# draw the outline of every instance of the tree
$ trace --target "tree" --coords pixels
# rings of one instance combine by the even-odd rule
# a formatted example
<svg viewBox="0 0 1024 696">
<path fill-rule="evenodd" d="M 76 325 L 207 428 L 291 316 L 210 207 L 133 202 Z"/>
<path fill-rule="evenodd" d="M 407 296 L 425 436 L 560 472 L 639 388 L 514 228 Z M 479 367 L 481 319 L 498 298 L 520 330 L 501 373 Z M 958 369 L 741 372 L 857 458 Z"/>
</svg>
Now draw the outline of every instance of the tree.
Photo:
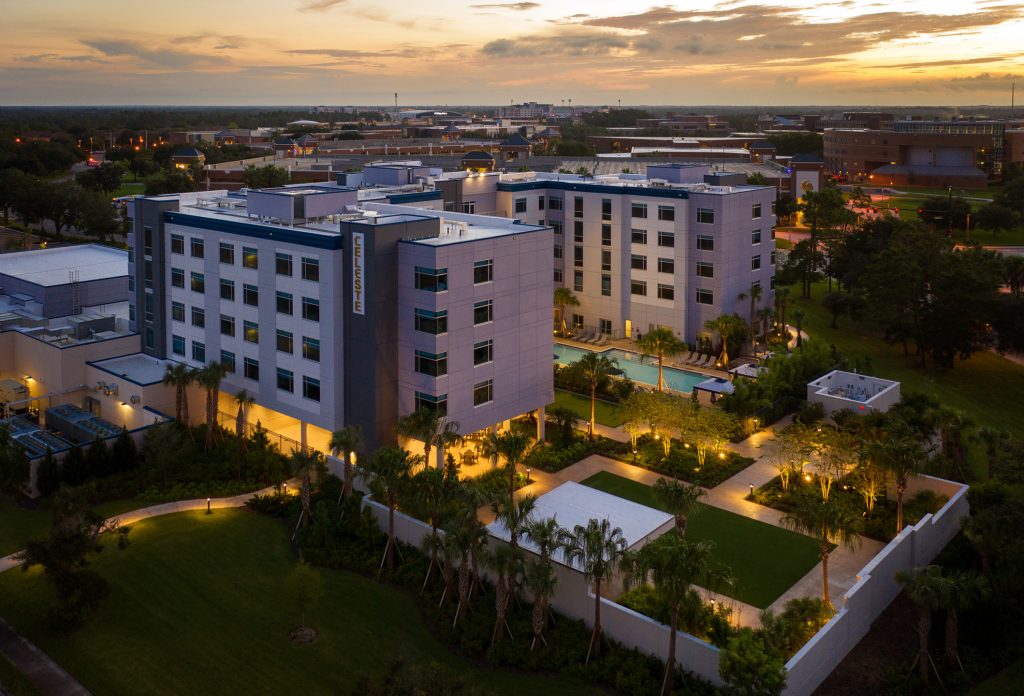
<svg viewBox="0 0 1024 696">
<path fill-rule="evenodd" d="M 119 188 L 126 169 L 121 163 L 113 162 L 104 162 L 97 167 L 76 174 L 76 182 L 82 187 L 102 192 L 108 195 Z"/>
<path fill-rule="evenodd" d="M 658 364 L 658 381 L 657 388 L 659 392 L 664 390 L 663 364 L 665 358 L 677 355 L 686 349 L 686 345 L 668 327 L 657 327 L 641 337 L 638 346 L 642 352 L 641 361 L 651 356 L 656 357 Z"/>
<path fill-rule="evenodd" d="M 236 437 L 241 438 L 245 437 L 247 416 L 248 409 L 256 402 L 255 396 L 251 394 L 244 389 L 242 389 L 233 397 L 237 407 L 235 430 Z"/>
<path fill-rule="evenodd" d="M 755 320 L 757 304 L 761 299 L 763 295 L 762 287 L 758 284 L 752 284 L 748 291 L 740 293 L 738 297 L 741 301 L 749 298 L 750 302 L 749 323 L 749 336 L 753 353 L 756 359 L 756 337 Z"/>
<path fill-rule="evenodd" d="M 768 644 L 762 634 L 756 633 L 749 628 L 741 628 L 729 639 L 725 648 L 720 652 L 719 673 L 728 688 L 728 693 L 745 696 L 780 696 L 786 684 L 786 675 L 785 662 L 778 650 Z"/>
<path fill-rule="evenodd" d="M 457 421 L 451 420 L 433 409 L 422 407 L 412 413 L 400 418 L 396 427 L 396 431 L 400 436 L 421 441 L 424 447 L 423 465 L 429 465 L 431 450 L 436 446 L 438 450 L 437 463 L 437 468 L 444 468 L 444 452 L 445 448 L 459 443 L 462 439 L 458 432 L 460 426 Z"/>
<path fill-rule="evenodd" d="M 705 491 L 698 486 L 673 479 L 659 478 L 653 486 L 653 493 L 661 508 L 675 516 L 675 525 L 678 535 L 681 539 L 685 537 L 688 517 L 699 512 L 702 507 L 699 499 L 707 495 Z"/>
<path fill-rule="evenodd" d="M 332 433 L 328 446 L 335 458 L 341 454 L 344 465 L 342 496 L 347 497 L 351 494 L 353 487 L 354 469 L 356 453 L 363 444 L 361 426 L 357 425 L 348 425 Z"/>
<path fill-rule="evenodd" d="M 894 480 L 897 504 L 896 534 L 903 530 L 903 507 L 904 497 L 909 478 L 923 469 L 927 455 L 919 437 L 907 424 L 897 420 L 887 428 L 876 434 L 874 441 L 869 444 L 869 450 L 877 463 L 885 469 Z"/>
<path fill-rule="evenodd" d="M 972 209 L 969 203 L 959 196 L 954 197 L 948 196 L 933 196 L 925 199 L 918 211 L 918 217 L 928 225 L 939 226 L 951 231 L 953 229 L 961 230 L 965 229 L 968 217 Z"/>
<path fill-rule="evenodd" d="M 10 210 L 18 208 L 18 203 L 26 197 L 25 192 L 37 186 L 33 178 L 16 168 L 7 168 L 0 171 L 0 208 L 2 212 L 4 225 L 9 224 Z"/>
<path fill-rule="evenodd" d="M 837 328 L 837 321 L 840 316 L 847 316 L 855 321 L 862 318 L 866 304 L 865 300 L 861 295 L 848 293 L 833 292 L 825 295 L 822 299 L 822 305 L 832 315 L 831 328 Z"/>
<path fill-rule="evenodd" d="M 552 406 L 546 409 L 546 416 L 551 418 L 554 421 L 555 431 L 557 435 L 559 445 L 564 447 L 572 443 L 573 438 L 574 428 L 577 418 L 576 412 L 567 407 L 561 406 Z"/>
<path fill-rule="evenodd" d="M 790 428 L 777 435 L 772 442 L 771 448 L 766 456 L 767 459 L 779 473 L 780 482 L 783 492 L 788 492 L 790 488 L 790 483 L 793 473 L 799 469 L 799 462 L 802 461 L 801 445 L 795 436 L 794 429 Z"/>
<path fill-rule="evenodd" d="M 782 525 L 795 531 L 813 537 L 819 545 L 819 554 L 822 564 L 822 599 L 831 608 L 828 573 L 828 563 L 832 544 L 853 548 L 857 546 L 860 540 L 856 533 L 861 527 L 861 515 L 839 498 L 824 500 L 805 494 L 798 496 L 794 509 L 781 518 Z"/>
<path fill-rule="evenodd" d="M 568 330 L 566 319 L 566 307 L 575 306 L 579 306 L 579 301 L 569 288 L 561 287 L 554 288 L 554 305 L 558 308 L 560 333 L 567 336 Z"/>
<path fill-rule="evenodd" d="M 792 314 L 797 334 L 796 345 L 797 348 L 802 350 L 803 346 L 803 341 L 802 322 L 806 315 L 804 311 L 799 309 L 795 309 Z"/>
<path fill-rule="evenodd" d="M 852 433 L 828 426 L 817 428 L 803 428 L 802 430 L 813 438 L 811 446 L 816 455 L 812 460 L 823 500 L 828 500 L 833 484 L 848 474 L 857 464 L 860 458 L 859 438 Z"/>
<path fill-rule="evenodd" d="M 618 569 L 626 552 L 626 541 L 620 528 L 612 528 L 607 518 L 601 520 L 591 519 L 586 526 L 577 525 L 571 530 L 562 530 L 561 541 L 567 563 L 582 570 L 588 581 L 593 583 L 595 596 L 594 615 L 594 625 L 585 663 L 588 664 L 592 653 L 596 659 L 601 657 L 601 634 L 600 613 L 602 592 L 601 587 L 602 583 L 609 580 Z"/>
<path fill-rule="evenodd" d="M 405 449 L 398 447 L 384 447 L 374 452 L 361 472 L 367 482 L 374 497 L 379 501 L 387 505 L 389 509 L 388 539 L 380 567 L 390 574 L 394 567 L 393 551 L 395 546 L 394 515 L 397 506 L 399 493 L 407 483 L 412 468 L 421 461 L 421 457 L 412 455 Z"/>
<path fill-rule="evenodd" d="M 511 631 L 507 622 L 507 616 L 516 583 L 516 575 L 520 572 L 522 565 L 522 550 L 516 546 L 499 542 L 493 542 L 493 547 L 484 557 L 486 565 L 495 573 L 495 595 L 496 619 L 491 641 L 492 646 L 501 639 L 504 633 L 508 631 L 511 637 Z"/>
<path fill-rule="evenodd" d="M 618 363 L 615 358 L 609 358 L 603 354 L 592 352 L 587 352 L 569 368 L 589 388 L 591 400 L 591 412 L 588 433 L 592 441 L 594 437 L 596 405 L 596 396 L 598 389 L 605 389 L 610 384 L 612 371 L 617 368 Z"/>
<path fill-rule="evenodd" d="M 11 437 L 9 429 L 6 425 L 0 425 L 0 490 L 11 492 L 19 491 L 28 481 L 30 472 L 30 463 L 24 452 L 24 448 Z"/>
<path fill-rule="evenodd" d="M 251 188 L 267 188 L 283 186 L 289 182 L 290 175 L 287 169 L 270 164 L 261 166 L 251 165 L 247 165 L 243 173 L 243 179 L 246 187 Z"/>
<path fill-rule="evenodd" d="M 166 366 L 162 381 L 165 386 L 174 386 L 176 398 L 175 407 L 175 418 L 176 422 L 186 427 L 189 425 L 189 419 L 187 389 L 195 380 L 197 372 L 183 363 L 173 363 Z"/>
<path fill-rule="evenodd" d="M 947 663 L 952 666 L 955 662 L 961 665 L 958 649 L 959 634 L 958 623 L 958 617 L 960 613 L 971 609 L 979 602 L 988 598 L 992 592 L 987 578 L 970 571 L 955 571 L 946 575 L 947 588 L 944 605 L 946 612 L 945 641 L 945 652 Z"/>
<path fill-rule="evenodd" d="M 508 478 L 509 482 L 508 497 L 512 498 L 514 494 L 516 477 L 518 467 L 525 455 L 531 440 L 524 434 L 510 430 L 497 436 L 495 443 L 497 447 L 496 454 L 505 458 Z"/>
<path fill-rule="evenodd" d="M 840 191 L 834 188 L 826 188 L 820 191 L 806 191 L 799 206 L 805 220 L 810 222 L 810 234 L 808 241 L 809 252 L 803 261 L 802 273 L 803 277 L 803 296 L 810 299 L 814 267 L 818 252 L 818 239 L 822 231 L 829 232 L 839 227 L 852 225 L 856 220 L 856 215 L 848 209 Z"/>
<path fill-rule="evenodd" d="M 205 416 L 206 420 L 206 447 L 208 451 L 212 446 L 218 430 L 217 419 L 220 383 L 229 373 L 228 365 L 213 360 L 197 372 L 196 382 L 206 390 Z"/>
<path fill-rule="evenodd" d="M 729 363 L 728 345 L 730 341 L 735 345 L 741 345 L 747 339 L 747 325 L 737 313 L 732 314 L 722 315 L 714 319 L 708 320 L 704 323 L 706 328 L 719 334 L 722 340 L 722 349 L 718 361 L 720 365 L 727 368 Z"/>
<path fill-rule="evenodd" d="M 289 468 L 293 476 L 300 478 L 301 482 L 301 499 L 303 510 L 302 524 L 307 527 L 310 522 L 311 479 L 314 472 L 320 471 L 323 467 L 323 455 L 317 450 L 305 450 L 293 449 L 289 459 Z"/>
<path fill-rule="evenodd" d="M 713 407 L 703 407 L 694 403 L 685 405 L 677 410 L 679 431 L 685 441 L 692 441 L 695 448 L 698 468 L 703 468 L 707 462 L 708 451 L 719 453 L 723 444 L 739 432 L 739 425 L 735 416 L 721 409 Z"/>
<path fill-rule="evenodd" d="M 990 203 L 981 207 L 973 216 L 974 225 L 978 228 L 991 231 L 994 237 L 999 232 L 1013 229 L 1018 222 L 1016 213 L 1009 208 L 997 203 Z"/>
<path fill-rule="evenodd" d="M 299 562 L 291 571 L 285 581 L 285 587 L 287 595 L 299 608 L 301 625 L 302 630 L 308 628 L 306 618 L 307 614 L 323 596 L 324 591 L 322 575 L 306 563 Z"/>
<path fill-rule="evenodd" d="M 526 564 L 525 576 L 526 584 L 533 594 L 533 605 L 531 613 L 531 620 L 533 631 L 533 639 L 531 643 L 531 652 L 541 643 L 548 645 L 544 636 L 549 620 L 549 614 L 550 602 L 556 591 L 559 583 L 559 578 L 550 560 L 538 559 Z"/>
<path fill-rule="evenodd" d="M 102 241 L 120 233 L 122 229 L 119 214 L 113 210 L 109 197 L 101 193 L 90 191 L 82 191 L 79 195 L 77 203 L 78 207 L 75 223 L 84 233 L 98 238 Z"/>
<path fill-rule="evenodd" d="M 934 565 L 896 572 L 895 580 L 903 585 L 908 596 L 920 609 L 918 624 L 919 646 L 915 662 L 918 668 L 918 675 L 922 683 L 928 685 L 930 672 L 929 666 L 936 670 L 929 651 L 929 640 L 932 623 L 932 613 L 945 603 L 948 590 L 948 582 L 942 575 L 941 567 Z"/>
<path fill-rule="evenodd" d="M 792 222 L 792 218 L 799 210 L 799 204 L 791 195 L 785 194 L 778 197 L 776 204 L 776 214 L 781 221 L 783 220 L 788 224 Z"/>
<path fill-rule="evenodd" d="M 1003 189 L 994 199 L 995 203 L 1015 211 L 1019 215 L 1024 216 L 1024 176 L 1018 176 L 1005 184 Z"/>
<path fill-rule="evenodd" d="M 431 557 L 424 582 L 425 588 L 435 564 L 444 572 L 437 559 L 437 553 L 442 547 L 438 531 L 443 524 L 459 492 L 460 483 L 456 475 L 450 469 L 438 469 L 431 467 L 426 467 L 411 478 L 411 490 L 417 506 L 426 516 L 431 528 L 431 538 L 435 541 L 431 546 Z"/>
</svg>

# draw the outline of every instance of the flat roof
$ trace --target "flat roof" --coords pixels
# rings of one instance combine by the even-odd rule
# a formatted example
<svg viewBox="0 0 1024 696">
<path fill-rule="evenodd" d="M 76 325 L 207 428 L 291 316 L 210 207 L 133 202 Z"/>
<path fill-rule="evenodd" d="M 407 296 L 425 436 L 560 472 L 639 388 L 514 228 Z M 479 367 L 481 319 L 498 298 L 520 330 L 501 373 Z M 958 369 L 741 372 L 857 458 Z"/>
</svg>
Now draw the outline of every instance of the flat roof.
<svg viewBox="0 0 1024 696">
<path fill-rule="evenodd" d="M 554 517 L 561 527 L 572 530 L 576 525 L 586 526 L 591 519 L 608 519 L 611 525 L 621 529 L 628 549 L 653 540 L 675 523 L 673 515 L 573 482 L 567 482 L 538 497 L 532 517 L 536 520 Z M 503 522 L 495 521 L 486 528 L 495 537 L 507 540 L 511 537 Z M 522 547 L 538 553 L 538 548 L 527 538 L 521 538 L 519 542 Z M 559 550 L 552 555 L 553 559 L 567 565 L 563 552 Z M 572 566 L 581 569 L 578 563 Z"/>
<path fill-rule="evenodd" d="M 390 223 L 399 215 L 413 219 L 438 219 L 440 226 L 440 235 L 436 237 L 428 237 L 402 241 L 408 243 L 422 244 L 432 246 L 440 246 L 475 241 L 544 230 L 549 227 L 523 223 L 511 218 L 424 209 L 415 209 L 415 213 L 407 206 L 366 202 L 364 206 L 365 210 L 378 213 L 378 219 L 383 223 Z"/>
<path fill-rule="evenodd" d="M 147 385 L 161 382 L 167 366 L 174 364 L 173 361 L 158 359 L 142 353 L 135 353 L 127 355 L 92 362 L 88 364 L 116 376 L 127 379 L 141 385 Z"/>
<path fill-rule="evenodd" d="M 128 251 L 96 244 L 85 244 L 0 254 L 0 274 L 45 287 L 69 284 L 68 270 L 77 270 L 79 283 L 128 276 Z"/>
</svg>

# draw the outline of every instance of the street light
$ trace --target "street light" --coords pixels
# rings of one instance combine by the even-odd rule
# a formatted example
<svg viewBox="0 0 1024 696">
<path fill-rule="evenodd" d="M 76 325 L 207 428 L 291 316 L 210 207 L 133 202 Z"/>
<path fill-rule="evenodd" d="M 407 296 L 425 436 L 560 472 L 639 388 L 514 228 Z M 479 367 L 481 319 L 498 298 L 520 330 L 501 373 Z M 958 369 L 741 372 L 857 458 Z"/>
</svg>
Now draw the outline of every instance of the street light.
<svg viewBox="0 0 1024 696">
<path fill-rule="evenodd" d="M 208 515 L 212 514 L 211 505 L 211 499 L 209 496 L 207 499 L 207 509 L 206 514 Z"/>
<path fill-rule="evenodd" d="M 532 483 L 531 482 L 531 478 L 532 468 L 530 467 L 526 467 L 527 483 L 528 484 Z"/>
</svg>

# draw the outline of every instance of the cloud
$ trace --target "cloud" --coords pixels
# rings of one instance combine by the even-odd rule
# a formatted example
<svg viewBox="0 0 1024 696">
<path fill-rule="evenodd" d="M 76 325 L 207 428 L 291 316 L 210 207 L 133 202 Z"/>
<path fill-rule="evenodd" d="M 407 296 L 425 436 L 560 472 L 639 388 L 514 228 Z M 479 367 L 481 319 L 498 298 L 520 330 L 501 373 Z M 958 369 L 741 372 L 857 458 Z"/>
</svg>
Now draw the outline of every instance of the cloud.
<svg viewBox="0 0 1024 696">
<path fill-rule="evenodd" d="M 574 35 L 565 34 L 552 36 L 526 36 L 515 39 L 499 39 L 486 43 L 481 50 L 485 55 L 493 57 L 522 57 L 556 55 L 579 56 L 592 56 L 607 55 L 617 49 L 628 49 L 632 44 L 628 38 L 613 34 L 600 34 Z"/>
<path fill-rule="evenodd" d="M 963 59 L 953 58 L 933 61 L 919 62 L 912 62 L 899 64 L 887 65 L 886 67 L 892 69 L 905 69 L 929 67 L 954 66 L 1000 62 L 1018 57 L 1019 55 L 1009 54 L 1011 55 L 1001 55 Z"/>
<path fill-rule="evenodd" d="M 348 0 L 308 0 L 299 7 L 300 12 L 323 12 L 328 11 L 338 6 L 345 4 Z"/>
<path fill-rule="evenodd" d="M 542 4 L 535 2 L 515 2 L 511 3 L 496 3 L 474 4 L 470 5 L 471 8 L 478 9 L 508 9 L 516 11 L 525 11 L 540 7 Z"/>
<path fill-rule="evenodd" d="M 219 56 L 212 56 L 166 48 L 147 48 L 143 43 L 128 40 L 106 39 L 83 39 L 79 41 L 84 45 L 110 57 L 133 57 L 149 64 L 167 68 L 189 68 L 205 65 L 223 63 L 224 59 Z"/>
</svg>

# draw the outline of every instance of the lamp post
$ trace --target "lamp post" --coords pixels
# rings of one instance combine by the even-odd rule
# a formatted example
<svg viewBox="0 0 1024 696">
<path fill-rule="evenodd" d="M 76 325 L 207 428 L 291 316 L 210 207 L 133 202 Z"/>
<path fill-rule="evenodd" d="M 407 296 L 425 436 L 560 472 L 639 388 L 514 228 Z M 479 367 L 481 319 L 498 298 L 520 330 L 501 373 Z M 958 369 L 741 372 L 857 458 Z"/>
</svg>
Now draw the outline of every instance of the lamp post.
<svg viewBox="0 0 1024 696">
<path fill-rule="evenodd" d="M 754 493 L 755 487 L 753 483 L 749 483 L 749 493 L 751 497 L 755 494 Z"/>
<path fill-rule="evenodd" d="M 530 467 L 526 467 L 527 482 L 528 486 L 531 482 L 531 478 L 532 468 Z"/>
<path fill-rule="evenodd" d="M 952 214 L 951 197 L 952 199 L 952 186 L 948 186 L 947 219 L 947 237 L 952 238 L 953 227 Z"/>
<path fill-rule="evenodd" d="M 208 515 L 212 514 L 211 505 L 211 499 L 209 496 L 207 499 L 207 509 L 206 514 Z"/>
</svg>

